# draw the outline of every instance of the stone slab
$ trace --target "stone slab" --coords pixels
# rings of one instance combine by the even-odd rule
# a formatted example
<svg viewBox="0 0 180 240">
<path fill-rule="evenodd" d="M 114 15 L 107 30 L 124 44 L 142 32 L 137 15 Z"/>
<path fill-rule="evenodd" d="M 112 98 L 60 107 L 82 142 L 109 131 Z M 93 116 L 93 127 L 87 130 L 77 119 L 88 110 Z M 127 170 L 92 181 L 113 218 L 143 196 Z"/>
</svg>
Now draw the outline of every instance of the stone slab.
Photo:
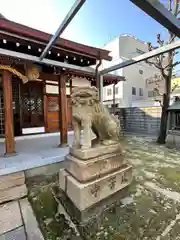
<svg viewBox="0 0 180 240">
<path fill-rule="evenodd" d="M 70 155 L 69 154 L 66 158 L 66 170 L 80 182 L 84 182 L 98 178 L 99 178 L 106 174 L 114 171 L 122 167 L 124 160 L 124 156 L 120 153 L 111 153 L 113 154 L 108 154 L 97 157 L 86 161 L 80 160 Z"/>
<path fill-rule="evenodd" d="M 81 183 L 71 176 L 67 176 L 67 186 L 66 193 L 68 196 L 79 210 L 82 211 L 104 199 L 108 197 L 118 191 L 124 188 L 130 184 L 132 180 L 132 166 L 126 165 L 123 166 L 125 167 L 117 171 L 107 175 L 103 177 L 87 183 Z"/>
<path fill-rule="evenodd" d="M 180 149 L 180 137 L 179 133 L 176 132 L 178 131 L 173 132 L 173 130 L 171 133 L 171 131 L 167 133 L 166 144 L 167 147 Z"/>
<path fill-rule="evenodd" d="M 13 187 L 8 189 L 2 190 L 0 192 L 0 203 L 6 202 L 11 200 L 15 200 L 23 197 L 27 195 L 27 189 L 25 184 L 22 184 L 24 185 Z"/>
<path fill-rule="evenodd" d="M 58 199 L 60 205 L 62 205 L 70 217 L 77 223 L 78 223 L 78 229 L 81 233 L 81 225 L 83 227 L 87 222 L 89 225 L 93 224 L 93 226 L 96 226 L 95 222 L 97 222 L 97 227 L 99 224 L 99 219 L 101 219 L 101 213 L 104 217 L 104 211 L 111 208 L 115 205 L 122 205 L 121 200 L 125 197 L 129 196 L 129 192 L 128 190 L 129 186 L 128 186 L 103 199 L 95 204 L 86 209 L 82 211 L 79 210 L 72 201 L 67 195 L 66 193 L 60 190 L 60 192 L 57 192 L 57 201 Z"/>
<path fill-rule="evenodd" d="M 1 205 L 0 206 L 0 235 L 12 230 L 21 226 L 22 226 L 23 223 L 22 222 L 19 205 L 17 201 L 16 201 Z"/>
<path fill-rule="evenodd" d="M 24 226 L 20 227 L 4 234 L 0 236 L 0 240 L 26 240 L 25 231 L 24 232 L 24 227 L 22 227 Z"/>
<path fill-rule="evenodd" d="M 115 153 L 118 152 L 122 153 L 122 148 L 120 143 L 116 144 L 110 145 L 109 146 L 99 145 L 100 146 L 94 145 L 96 146 L 86 150 L 78 149 L 70 147 L 70 154 L 75 157 L 82 160 L 86 160 L 94 158 L 111 153 Z"/>
<path fill-rule="evenodd" d="M 0 176 L 0 191 L 6 189 L 21 185 L 23 185 L 25 182 L 25 177 L 24 172 L 17 172 L 19 173 L 7 174 L 9 175 Z"/>
<path fill-rule="evenodd" d="M 44 240 L 44 239 L 40 230 L 32 209 L 30 204 L 27 199 L 27 198 L 20 200 L 20 205 L 22 212 L 22 214 L 24 222 L 27 235 L 28 239 L 29 240 Z"/>
</svg>

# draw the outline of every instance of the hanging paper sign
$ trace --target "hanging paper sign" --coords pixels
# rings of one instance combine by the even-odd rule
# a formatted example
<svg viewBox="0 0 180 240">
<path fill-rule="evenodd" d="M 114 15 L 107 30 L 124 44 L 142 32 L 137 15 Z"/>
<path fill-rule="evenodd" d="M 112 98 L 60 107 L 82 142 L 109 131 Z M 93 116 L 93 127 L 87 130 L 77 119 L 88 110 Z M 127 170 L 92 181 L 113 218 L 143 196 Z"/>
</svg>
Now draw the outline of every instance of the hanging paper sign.
<svg viewBox="0 0 180 240">
<path fill-rule="evenodd" d="M 59 107 L 58 100 L 56 99 L 51 99 L 48 103 L 48 111 L 51 112 L 55 112 L 59 111 Z"/>
</svg>

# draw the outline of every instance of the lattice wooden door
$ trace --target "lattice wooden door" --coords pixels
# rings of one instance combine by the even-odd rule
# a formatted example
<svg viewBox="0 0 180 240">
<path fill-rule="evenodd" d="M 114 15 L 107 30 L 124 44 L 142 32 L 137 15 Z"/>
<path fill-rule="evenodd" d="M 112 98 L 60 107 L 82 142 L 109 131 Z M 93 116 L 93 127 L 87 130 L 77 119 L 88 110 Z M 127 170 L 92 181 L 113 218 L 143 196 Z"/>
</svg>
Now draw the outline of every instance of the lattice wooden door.
<svg viewBox="0 0 180 240">
<path fill-rule="evenodd" d="M 22 121 L 22 126 L 23 128 L 34 127 L 40 127 L 44 126 L 44 122 L 43 105 L 43 87 L 42 83 L 32 82 L 28 82 L 30 83 L 22 84 L 21 87 L 21 101 Z"/>
</svg>

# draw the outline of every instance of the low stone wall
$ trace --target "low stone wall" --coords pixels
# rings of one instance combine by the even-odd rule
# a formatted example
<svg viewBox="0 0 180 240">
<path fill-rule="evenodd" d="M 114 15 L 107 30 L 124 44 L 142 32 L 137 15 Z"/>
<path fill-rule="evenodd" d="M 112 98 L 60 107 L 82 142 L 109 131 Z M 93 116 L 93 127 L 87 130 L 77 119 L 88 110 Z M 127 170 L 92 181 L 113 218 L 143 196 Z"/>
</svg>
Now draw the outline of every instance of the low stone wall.
<svg viewBox="0 0 180 240">
<path fill-rule="evenodd" d="M 160 127 L 161 109 L 161 107 L 145 107 L 141 108 L 134 107 L 130 108 L 126 108 L 116 109 L 116 115 L 119 115 L 120 120 L 122 129 L 126 132 L 137 133 L 153 135 L 158 135 Z"/>
</svg>

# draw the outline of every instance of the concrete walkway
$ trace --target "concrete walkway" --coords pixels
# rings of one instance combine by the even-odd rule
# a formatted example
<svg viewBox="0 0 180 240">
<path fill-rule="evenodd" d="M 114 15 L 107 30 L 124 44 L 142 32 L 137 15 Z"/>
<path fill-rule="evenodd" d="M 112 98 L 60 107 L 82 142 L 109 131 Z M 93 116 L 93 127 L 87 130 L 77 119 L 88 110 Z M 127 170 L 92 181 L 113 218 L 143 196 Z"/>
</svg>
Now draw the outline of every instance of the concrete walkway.
<svg viewBox="0 0 180 240">
<path fill-rule="evenodd" d="M 63 161 L 65 156 L 67 155 L 69 151 L 69 147 L 63 147 L 65 148 L 58 147 L 59 143 L 60 143 L 60 139 L 59 135 L 54 135 L 50 136 L 48 135 L 44 136 L 36 135 L 31 138 L 27 139 L 22 139 L 16 140 L 16 145 L 17 155 L 6 158 L 3 155 L 4 151 L 4 144 L 0 142 L 0 176 L 17 172 L 23 171 L 25 170 L 34 168 L 44 166 L 49 164 L 56 163 Z M 73 140 L 73 134 L 69 134 L 68 137 L 68 144 L 71 145 Z"/>
<path fill-rule="evenodd" d="M 0 205 L 0 240 L 42 240 L 44 239 L 38 227 L 38 225 L 32 209 L 27 199 L 27 198 L 23 199 L 22 199 L 4 204 Z"/>
</svg>

